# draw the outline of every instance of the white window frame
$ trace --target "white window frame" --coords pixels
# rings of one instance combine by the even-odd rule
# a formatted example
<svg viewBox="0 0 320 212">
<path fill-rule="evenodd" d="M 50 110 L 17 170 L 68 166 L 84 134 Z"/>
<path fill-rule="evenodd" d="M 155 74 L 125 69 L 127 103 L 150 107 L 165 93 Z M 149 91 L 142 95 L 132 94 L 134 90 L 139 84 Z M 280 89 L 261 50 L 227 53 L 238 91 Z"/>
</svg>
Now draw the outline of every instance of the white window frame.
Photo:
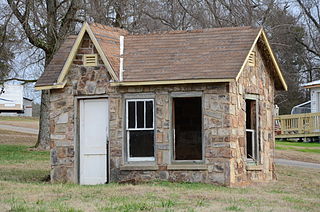
<svg viewBox="0 0 320 212">
<path fill-rule="evenodd" d="M 126 125 L 127 153 L 127 159 L 129 162 L 136 161 L 155 161 L 155 156 L 151 157 L 130 157 L 130 131 L 141 131 L 152 130 L 154 131 L 155 122 L 154 111 L 155 110 L 154 99 L 147 98 L 145 99 L 126 99 Z M 137 128 L 137 102 L 141 101 L 144 102 L 144 128 Z M 146 102 L 149 102 L 147 101 L 152 101 L 153 106 L 152 115 L 153 119 L 151 128 L 146 128 Z M 129 102 L 135 102 L 135 127 L 133 128 L 129 128 L 129 115 L 128 106 Z M 153 141 L 153 145 L 155 145 L 155 138 Z"/>
<path fill-rule="evenodd" d="M 252 157 L 254 158 L 248 158 L 247 155 L 247 137 L 246 139 L 246 158 L 247 162 L 252 163 L 260 164 L 261 151 L 259 150 L 260 148 L 260 140 L 258 136 L 259 136 L 259 97 L 255 95 L 247 95 L 245 99 L 246 100 L 256 101 L 256 115 L 255 113 L 256 120 L 256 126 L 255 130 L 246 128 L 246 124 L 245 122 L 246 136 L 247 136 L 247 132 L 250 132 L 252 136 Z M 256 147 L 257 149 L 257 156 L 255 151 L 255 149 Z M 247 111 L 246 112 L 247 114 Z"/>
</svg>

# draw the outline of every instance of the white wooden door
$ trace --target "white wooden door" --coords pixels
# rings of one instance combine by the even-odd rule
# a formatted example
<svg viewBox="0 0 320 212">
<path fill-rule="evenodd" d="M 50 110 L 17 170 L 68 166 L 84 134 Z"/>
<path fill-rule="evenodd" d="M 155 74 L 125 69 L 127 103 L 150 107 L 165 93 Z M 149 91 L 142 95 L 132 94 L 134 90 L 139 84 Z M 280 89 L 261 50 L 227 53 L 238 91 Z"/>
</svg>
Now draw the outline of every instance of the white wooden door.
<svg viewBox="0 0 320 212">
<path fill-rule="evenodd" d="M 80 184 L 86 184 L 90 185 L 99 184 L 103 184 L 107 182 L 107 150 L 108 128 L 108 99 L 86 99 L 84 100 L 80 100 Z"/>
<path fill-rule="evenodd" d="M 318 92 L 317 95 L 317 111 L 315 112 L 320 112 L 320 92 Z"/>
</svg>

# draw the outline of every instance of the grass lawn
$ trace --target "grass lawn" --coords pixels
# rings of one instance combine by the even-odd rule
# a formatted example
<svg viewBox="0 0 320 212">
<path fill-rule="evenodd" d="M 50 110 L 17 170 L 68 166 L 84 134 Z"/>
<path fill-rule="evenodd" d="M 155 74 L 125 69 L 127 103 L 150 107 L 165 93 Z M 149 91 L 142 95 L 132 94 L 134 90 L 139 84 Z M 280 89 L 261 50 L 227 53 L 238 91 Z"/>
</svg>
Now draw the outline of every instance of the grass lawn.
<svg viewBox="0 0 320 212">
<path fill-rule="evenodd" d="M 0 131 L 0 211 L 64 211 L 68 212 L 79 211 L 202 211 L 320 211 L 320 169 L 312 169 L 294 168 L 283 166 L 276 166 L 278 181 L 266 184 L 256 185 L 245 188 L 229 188 L 220 186 L 197 183 L 173 183 L 156 181 L 137 185 L 119 184 L 113 183 L 105 185 L 89 186 L 83 186 L 72 184 L 51 184 L 45 180 L 49 173 L 49 152 L 30 151 L 30 146 L 34 145 L 37 136 L 25 137 L 11 134 L 7 131 Z M 12 140 L 8 139 L 1 141 L 5 135 L 11 136 Z"/>
<path fill-rule="evenodd" d="M 293 142 L 277 141 L 276 144 L 276 157 L 279 158 L 295 160 L 303 161 L 307 162 L 320 163 L 320 143 L 313 143 Z"/>
</svg>

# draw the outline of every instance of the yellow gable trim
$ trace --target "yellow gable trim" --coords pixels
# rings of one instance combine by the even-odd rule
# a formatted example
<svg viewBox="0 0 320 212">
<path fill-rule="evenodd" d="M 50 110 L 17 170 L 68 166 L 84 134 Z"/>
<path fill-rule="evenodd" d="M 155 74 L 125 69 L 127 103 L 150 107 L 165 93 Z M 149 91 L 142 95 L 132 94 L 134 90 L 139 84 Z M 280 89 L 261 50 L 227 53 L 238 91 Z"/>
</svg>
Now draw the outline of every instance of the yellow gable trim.
<svg viewBox="0 0 320 212">
<path fill-rule="evenodd" d="M 106 67 L 113 79 L 113 80 L 118 81 L 118 78 L 110 64 L 107 58 L 98 42 L 92 31 L 87 23 L 85 23 L 87 26 L 87 31 L 99 54 Z M 120 48 L 119 46 L 119 50 L 120 52 Z"/>
<path fill-rule="evenodd" d="M 253 44 L 250 49 L 244 61 L 238 74 L 236 78 L 237 82 L 240 77 L 246 65 L 247 64 L 250 57 L 251 52 L 253 51 L 256 44 L 262 32 L 262 28 L 261 28 L 258 34 L 253 43 Z"/>
<path fill-rule="evenodd" d="M 275 65 L 276 71 L 279 77 L 284 89 L 287 90 L 288 88 L 281 71 L 276 59 L 270 46 L 269 42 L 265 33 L 263 29 L 261 28 L 251 47 L 241 68 L 236 78 L 237 82 L 240 77 L 249 59 L 251 53 L 254 49 L 256 45 L 259 38 L 262 37 L 267 47 L 269 53 L 272 59 L 273 64 Z"/>
<path fill-rule="evenodd" d="M 64 88 L 65 85 L 67 81 L 66 80 L 61 83 L 57 84 L 57 83 L 53 85 L 43 86 L 39 86 L 35 87 L 35 90 L 46 90 L 55 89 L 59 89 Z"/>
<path fill-rule="evenodd" d="M 272 50 L 267 37 L 264 31 L 262 29 L 262 36 L 265 42 L 271 56 L 273 62 L 276 68 L 277 73 L 285 90 L 287 91 L 288 89 L 288 87 L 283 76 L 279 66 Z"/>
<path fill-rule="evenodd" d="M 110 64 L 99 44 L 92 31 L 90 28 L 89 23 L 85 22 L 80 32 L 79 33 L 77 38 L 73 46 L 65 64 L 64 65 L 62 70 L 58 78 L 57 83 L 57 84 L 61 84 L 67 74 L 76 55 L 77 51 L 78 50 L 84 35 L 86 31 L 87 32 L 94 45 L 98 52 L 103 62 L 113 79 L 117 81 L 119 79 L 118 78 Z"/>
</svg>

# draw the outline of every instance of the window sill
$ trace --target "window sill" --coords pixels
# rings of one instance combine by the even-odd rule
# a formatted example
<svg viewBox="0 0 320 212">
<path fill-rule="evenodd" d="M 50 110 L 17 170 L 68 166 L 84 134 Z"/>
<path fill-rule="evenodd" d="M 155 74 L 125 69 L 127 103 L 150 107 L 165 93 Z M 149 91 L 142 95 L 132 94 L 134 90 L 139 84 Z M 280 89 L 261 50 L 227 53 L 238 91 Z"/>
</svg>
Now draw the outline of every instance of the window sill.
<svg viewBox="0 0 320 212">
<path fill-rule="evenodd" d="M 140 171 L 138 170 L 145 171 L 154 171 L 158 170 L 158 166 L 156 165 L 144 165 L 140 164 L 142 165 L 134 164 L 125 164 L 127 165 L 120 166 L 120 170 L 123 171 L 136 171 L 134 170 Z"/>
<path fill-rule="evenodd" d="M 253 164 L 251 165 L 247 165 L 246 168 L 247 171 L 262 171 L 263 169 L 263 165 L 257 165 Z"/>
<path fill-rule="evenodd" d="M 167 168 L 169 170 L 207 170 L 207 165 L 203 164 L 170 164 L 172 165 L 168 165 Z"/>
</svg>

